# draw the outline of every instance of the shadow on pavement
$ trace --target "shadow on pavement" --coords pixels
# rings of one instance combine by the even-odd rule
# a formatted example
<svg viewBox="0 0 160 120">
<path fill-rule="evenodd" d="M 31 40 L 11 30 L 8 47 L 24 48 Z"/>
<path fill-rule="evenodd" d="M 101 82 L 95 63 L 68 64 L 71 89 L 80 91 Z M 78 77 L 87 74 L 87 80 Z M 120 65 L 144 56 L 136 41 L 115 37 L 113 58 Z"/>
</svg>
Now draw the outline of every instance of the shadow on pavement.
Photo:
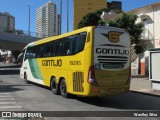
<svg viewBox="0 0 160 120">
<path fill-rule="evenodd" d="M 38 87 L 43 88 L 47 90 L 50 90 L 50 87 L 49 87 L 42 85 L 29 81 L 27 82 L 29 82 L 28 85 L 30 84 L 31 86 L 34 85 Z"/>
<path fill-rule="evenodd" d="M 16 70 L 0 70 L 0 75 L 15 75 L 20 74 L 20 70 L 14 69 Z"/>
<path fill-rule="evenodd" d="M 158 97 L 154 97 L 146 95 L 140 94 L 130 92 L 122 95 L 111 96 L 103 97 L 82 97 L 73 95 L 72 94 L 70 98 L 62 98 L 65 99 L 71 99 L 75 100 L 88 104 L 95 106 L 101 107 L 104 108 L 108 108 L 120 110 L 160 110 L 160 98 Z M 49 90 L 51 89 L 48 87 L 47 87 L 34 83 L 30 82 L 31 85 L 35 85 L 42 88 Z"/>
<path fill-rule="evenodd" d="M 0 85 L 0 93 L 10 92 L 21 91 L 25 89 L 17 88 L 15 86 L 9 85 L 2 85 L 4 86 Z"/>
<path fill-rule="evenodd" d="M 158 97 L 153 97 L 145 95 L 142 95 L 134 93 L 129 92 L 129 93 L 122 95 L 113 96 L 103 97 L 76 97 L 74 98 L 78 100 L 78 101 L 86 103 L 91 105 L 107 108 L 127 110 L 160 110 L 160 104 L 159 100 L 160 100 Z"/>
</svg>

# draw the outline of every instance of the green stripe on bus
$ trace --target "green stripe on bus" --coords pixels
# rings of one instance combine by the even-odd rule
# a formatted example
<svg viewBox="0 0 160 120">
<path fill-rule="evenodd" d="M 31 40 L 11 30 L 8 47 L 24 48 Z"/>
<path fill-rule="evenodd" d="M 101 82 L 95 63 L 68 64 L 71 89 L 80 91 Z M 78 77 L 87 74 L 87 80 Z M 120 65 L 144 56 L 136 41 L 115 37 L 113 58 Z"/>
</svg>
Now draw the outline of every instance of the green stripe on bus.
<svg viewBox="0 0 160 120">
<path fill-rule="evenodd" d="M 30 59 L 29 62 L 30 67 L 32 75 L 33 75 L 33 77 L 38 79 L 43 80 L 43 78 L 40 71 L 38 64 L 36 59 Z"/>
</svg>

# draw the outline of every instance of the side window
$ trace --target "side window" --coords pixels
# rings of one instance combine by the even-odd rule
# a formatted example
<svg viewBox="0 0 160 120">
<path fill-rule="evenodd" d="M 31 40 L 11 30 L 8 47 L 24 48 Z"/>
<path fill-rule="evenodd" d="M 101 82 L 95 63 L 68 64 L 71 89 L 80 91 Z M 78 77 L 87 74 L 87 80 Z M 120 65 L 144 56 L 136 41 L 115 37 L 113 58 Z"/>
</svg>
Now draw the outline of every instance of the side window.
<svg viewBox="0 0 160 120">
<path fill-rule="evenodd" d="M 60 39 L 62 40 L 59 40 L 59 47 L 58 56 L 63 56 L 64 54 L 64 39 Z"/>
<path fill-rule="evenodd" d="M 31 56 L 32 59 L 36 57 L 37 46 L 36 48 L 36 46 L 32 48 L 32 58 Z"/>
<path fill-rule="evenodd" d="M 27 48 L 25 56 L 25 60 L 29 59 L 30 51 L 32 49 L 28 48 Z"/>
<path fill-rule="evenodd" d="M 17 59 L 18 62 L 22 63 L 23 61 L 24 56 L 25 52 L 26 49 L 24 49 L 20 54 Z"/>
<path fill-rule="evenodd" d="M 56 52 L 55 46 L 56 42 L 57 41 L 52 41 L 51 44 L 52 45 L 51 52 L 51 56 L 54 57 Z"/>
<path fill-rule="evenodd" d="M 64 42 L 63 55 L 70 55 L 71 53 L 71 47 L 69 37 L 65 38 Z"/>
<path fill-rule="evenodd" d="M 51 43 L 47 43 L 45 46 L 44 55 L 42 56 L 46 57 L 50 57 L 51 56 L 51 52 L 52 44 Z"/>
<path fill-rule="evenodd" d="M 82 51 L 84 48 L 87 35 L 87 33 L 85 32 L 83 33 L 81 33 L 80 36 L 79 49 L 79 51 Z"/>
<path fill-rule="evenodd" d="M 51 55 L 52 57 L 57 56 L 61 53 L 59 53 L 60 47 L 60 41 L 58 40 L 54 41 L 52 41 L 51 44 L 52 48 L 51 46 Z"/>
<path fill-rule="evenodd" d="M 74 35 L 71 40 L 71 43 L 70 43 L 72 47 L 72 53 L 70 54 L 75 54 L 81 52 L 84 48 L 87 34 L 86 32 L 83 33 Z"/>
<path fill-rule="evenodd" d="M 75 36 L 72 36 L 71 39 L 71 44 L 72 54 L 71 52 L 72 55 L 76 53 L 77 44 L 75 38 Z"/>
<path fill-rule="evenodd" d="M 43 45 L 39 45 L 37 48 L 37 53 L 36 58 L 42 58 L 43 56 L 44 46 Z"/>
<path fill-rule="evenodd" d="M 79 48 L 80 36 L 78 33 L 77 35 L 75 35 L 74 39 L 75 43 L 74 46 L 75 44 L 75 49 L 74 53 L 78 53 L 79 52 Z"/>
<path fill-rule="evenodd" d="M 34 48 L 32 47 L 28 48 L 30 49 L 29 58 L 30 59 L 32 59 L 34 56 Z"/>
</svg>

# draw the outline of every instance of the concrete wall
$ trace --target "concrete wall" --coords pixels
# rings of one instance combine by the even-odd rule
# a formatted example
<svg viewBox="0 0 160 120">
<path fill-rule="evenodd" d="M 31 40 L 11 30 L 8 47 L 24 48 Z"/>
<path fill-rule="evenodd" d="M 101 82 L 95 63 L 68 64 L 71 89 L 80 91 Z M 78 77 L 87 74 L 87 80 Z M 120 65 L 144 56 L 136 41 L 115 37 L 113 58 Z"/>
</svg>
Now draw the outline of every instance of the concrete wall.
<svg viewBox="0 0 160 120">
<path fill-rule="evenodd" d="M 96 11 L 107 7 L 107 3 L 106 0 L 74 0 L 74 25 L 73 25 L 75 30 L 76 28 L 77 30 L 79 22 L 81 21 L 83 17 L 89 13 L 94 12 Z"/>
<path fill-rule="evenodd" d="M 18 35 L 11 33 L 0 32 L 0 49 L 15 50 L 21 51 L 24 47 L 26 45 L 29 43 L 36 41 L 37 40 L 41 38 L 38 38 L 25 35 Z"/>
</svg>

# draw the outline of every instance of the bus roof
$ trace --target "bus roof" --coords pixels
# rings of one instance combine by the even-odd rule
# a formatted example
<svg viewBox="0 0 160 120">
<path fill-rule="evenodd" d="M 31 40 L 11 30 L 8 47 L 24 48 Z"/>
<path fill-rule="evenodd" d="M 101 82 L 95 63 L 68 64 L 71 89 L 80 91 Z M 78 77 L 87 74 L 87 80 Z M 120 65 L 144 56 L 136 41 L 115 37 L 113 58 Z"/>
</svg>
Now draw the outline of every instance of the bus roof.
<svg viewBox="0 0 160 120">
<path fill-rule="evenodd" d="M 75 34 L 79 33 L 83 31 L 89 31 L 95 27 L 93 26 L 90 26 L 86 27 L 72 31 L 61 35 L 49 37 L 43 39 L 33 42 L 29 43 L 25 48 L 27 47 L 31 47 L 37 45 L 43 44 L 44 43 L 49 42 L 53 40 L 59 39 L 65 37 Z"/>
<path fill-rule="evenodd" d="M 24 49 L 28 47 L 30 47 L 42 44 L 48 42 L 52 41 L 53 40 L 59 39 L 65 37 L 75 34 L 85 31 L 89 31 L 93 29 L 94 28 L 109 28 L 113 29 L 113 28 L 118 30 L 122 30 L 124 29 L 114 27 L 102 26 L 86 26 L 88 27 L 83 27 L 83 28 L 72 31 L 61 35 L 55 36 L 50 37 L 46 38 L 33 42 L 29 43 Z"/>
</svg>

